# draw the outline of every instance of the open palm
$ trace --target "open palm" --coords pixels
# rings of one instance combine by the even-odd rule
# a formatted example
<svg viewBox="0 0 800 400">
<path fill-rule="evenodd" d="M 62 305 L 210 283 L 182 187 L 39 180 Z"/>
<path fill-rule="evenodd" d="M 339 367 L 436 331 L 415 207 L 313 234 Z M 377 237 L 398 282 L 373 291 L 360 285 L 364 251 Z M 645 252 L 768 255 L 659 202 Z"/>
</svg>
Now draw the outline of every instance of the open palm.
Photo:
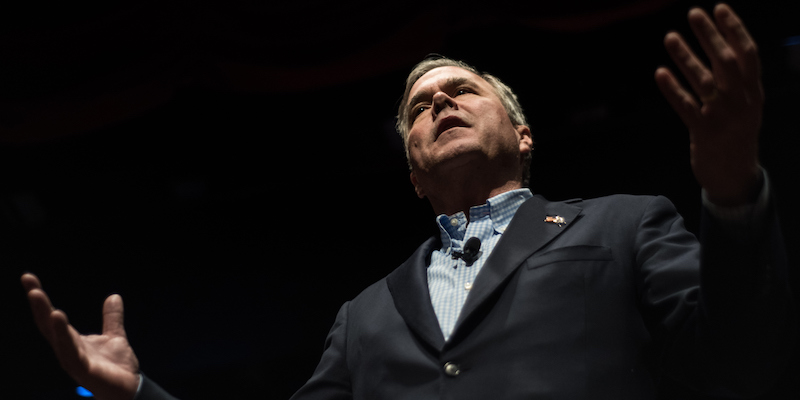
<svg viewBox="0 0 800 400">
<path fill-rule="evenodd" d="M 35 322 L 53 349 L 61 365 L 70 376 L 83 386 L 92 391 L 96 398 L 112 400 L 121 399 L 128 400 L 134 398 L 139 382 L 139 363 L 127 339 L 123 321 L 124 314 L 122 299 L 120 295 L 111 295 L 105 301 L 103 307 L 103 326 L 102 333 L 98 335 L 82 335 L 70 324 L 65 313 L 54 308 L 47 294 L 43 290 L 39 280 L 34 274 L 24 274 L 21 279 L 22 284 L 26 291 L 32 310 Z"/>
</svg>

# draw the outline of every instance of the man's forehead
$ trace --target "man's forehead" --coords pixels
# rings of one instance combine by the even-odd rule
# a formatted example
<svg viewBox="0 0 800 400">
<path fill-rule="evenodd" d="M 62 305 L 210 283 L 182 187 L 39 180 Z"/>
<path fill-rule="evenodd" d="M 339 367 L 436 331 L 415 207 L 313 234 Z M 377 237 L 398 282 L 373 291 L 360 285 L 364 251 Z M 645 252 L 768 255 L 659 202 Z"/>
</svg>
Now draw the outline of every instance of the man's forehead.
<svg viewBox="0 0 800 400">
<path fill-rule="evenodd" d="M 408 96 L 413 98 L 417 91 L 428 89 L 433 86 L 441 87 L 454 82 L 460 82 L 467 81 L 479 84 L 483 83 L 488 84 L 484 79 L 472 72 L 457 66 L 443 66 L 432 69 L 423 75 L 413 84 Z"/>
</svg>

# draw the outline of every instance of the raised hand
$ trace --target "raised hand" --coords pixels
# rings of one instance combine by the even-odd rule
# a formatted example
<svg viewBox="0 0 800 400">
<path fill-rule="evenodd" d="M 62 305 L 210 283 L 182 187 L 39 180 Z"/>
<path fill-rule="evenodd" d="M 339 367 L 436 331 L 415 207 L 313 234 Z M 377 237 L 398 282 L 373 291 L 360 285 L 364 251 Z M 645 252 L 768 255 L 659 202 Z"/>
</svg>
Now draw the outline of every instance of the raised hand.
<svg viewBox="0 0 800 400">
<path fill-rule="evenodd" d="M 703 9 L 695 8 L 689 11 L 688 21 L 711 65 L 705 66 L 678 32 L 669 32 L 663 41 L 668 52 L 691 87 L 694 94 L 685 88 L 667 67 L 657 68 L 654 78 L 665 97 L 689 129 L 690 135 L 691 165 L 696 178 L 706 191 L 710 200 L 719 206 L 734 206 L 744 204 L 752 200 L 759 187 L 761 176 L 758 158 L 758 136 L 761 125 L 764 96 L 761 81 L 760 62 L 756 44 L 739 18 L 727 4 L 718 4 L 714 10 L 714 22 Z"/>
<path fill-rule="evenodd" d="M 129 400 L 134 397 L 139 383 L 139 363 L 127 339 L 123 322 L 123 305 L 121 295 L 112 295 L 106 299 L 103 306 L 103 329 L 101 335 L 81 335 L 69 323 L 65 313 L 53 307 L 38 278 L 32 274 L 24 274 L 21 278 L 22 285 L 26 290 L 36 324 L 53 349 L 62 367 L 77 382 L 91 391 L 98 400 Z"/>
</svg>

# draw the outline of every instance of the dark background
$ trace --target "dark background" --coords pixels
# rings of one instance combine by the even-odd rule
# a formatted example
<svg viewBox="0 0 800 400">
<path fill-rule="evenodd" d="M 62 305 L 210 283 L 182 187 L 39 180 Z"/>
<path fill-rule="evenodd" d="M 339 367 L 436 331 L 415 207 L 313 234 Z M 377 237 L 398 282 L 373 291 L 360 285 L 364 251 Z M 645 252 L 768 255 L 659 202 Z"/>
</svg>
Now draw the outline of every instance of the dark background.
<svg viewBox="0 0 800 400">
<path fill-rule="evenodd" d="M 311 375 L 338 307 L 397 266 L 434 230 L 432 210 L 413 195 L 399 137 L 394 132 L 394 116 L 408 70 L 431 51 L 465 60 L 500 77 L 519 93 L 536 139 L 531 189 L 553 200 L 620 193 L 663 194 L 672 199 L 695 232 L 700 207 L 699 190 L 688 165 L 688 134 L 655 87 L 652 74 L 659 65 L 672 65 L 662 47 L 663 34 L 672 29 L 691 34 L 684 17 L 691 5 L 712 6 L 713 2 L 618 0 L 558 2 L 352 2 L 294 1 L 281 4 L 143 0 L 132 4 L 49 2 L 28 2 L 3 12 L 0 39 L 0 255 L 2 278 L 2 399 L 77 399 L 72 384 L 35 328 L 18 277 L 24 270 L 37 273 L 55 303 L 81 332 L 99 331 L 101 302 L 111 292 L 125 297 L 127 331 L 145 372 L 179 398 L 287 398 Z M 799 266 L 800 217 L 789 204 L 800 169 L 796 160 L 800 127 L 800 19 L 796 1 L 732 2 L 760 45 L 767 98 L 762 136 L 762 159 L 772 178 L 793 267 Z M 794 399 L 800 391 L 800 357 L 795 357 L 789 371 L 763 399 Z M 702 398 L 677 386 L 665 384 L 663 398 Z M 800 291 L 798 272 L 792 270 L 792 284 Z"/>
</svg>

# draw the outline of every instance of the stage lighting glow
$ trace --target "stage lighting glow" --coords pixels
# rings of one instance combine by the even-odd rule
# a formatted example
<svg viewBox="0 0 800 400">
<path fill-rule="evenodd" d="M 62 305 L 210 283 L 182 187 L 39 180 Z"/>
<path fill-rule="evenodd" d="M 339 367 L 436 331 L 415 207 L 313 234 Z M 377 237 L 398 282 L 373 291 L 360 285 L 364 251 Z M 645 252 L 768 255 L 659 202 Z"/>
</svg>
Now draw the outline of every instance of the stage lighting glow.
<svg viewBox="0 0 800 400">
<path fill-rule="evenodd" d="M 93 394 L 88 390 L 83 387 L 79 386 L 76 388 L 76 392 L 79 396 L 89 398 L 89 397 L 93 397 Z"/>
<path fill-rule="evenodd" d="M 783 45 L 786 46 L 800 45 L 800 36 L 791 36 L 793 37 L 789 37 L 784 40 Z"/>
</svg>

